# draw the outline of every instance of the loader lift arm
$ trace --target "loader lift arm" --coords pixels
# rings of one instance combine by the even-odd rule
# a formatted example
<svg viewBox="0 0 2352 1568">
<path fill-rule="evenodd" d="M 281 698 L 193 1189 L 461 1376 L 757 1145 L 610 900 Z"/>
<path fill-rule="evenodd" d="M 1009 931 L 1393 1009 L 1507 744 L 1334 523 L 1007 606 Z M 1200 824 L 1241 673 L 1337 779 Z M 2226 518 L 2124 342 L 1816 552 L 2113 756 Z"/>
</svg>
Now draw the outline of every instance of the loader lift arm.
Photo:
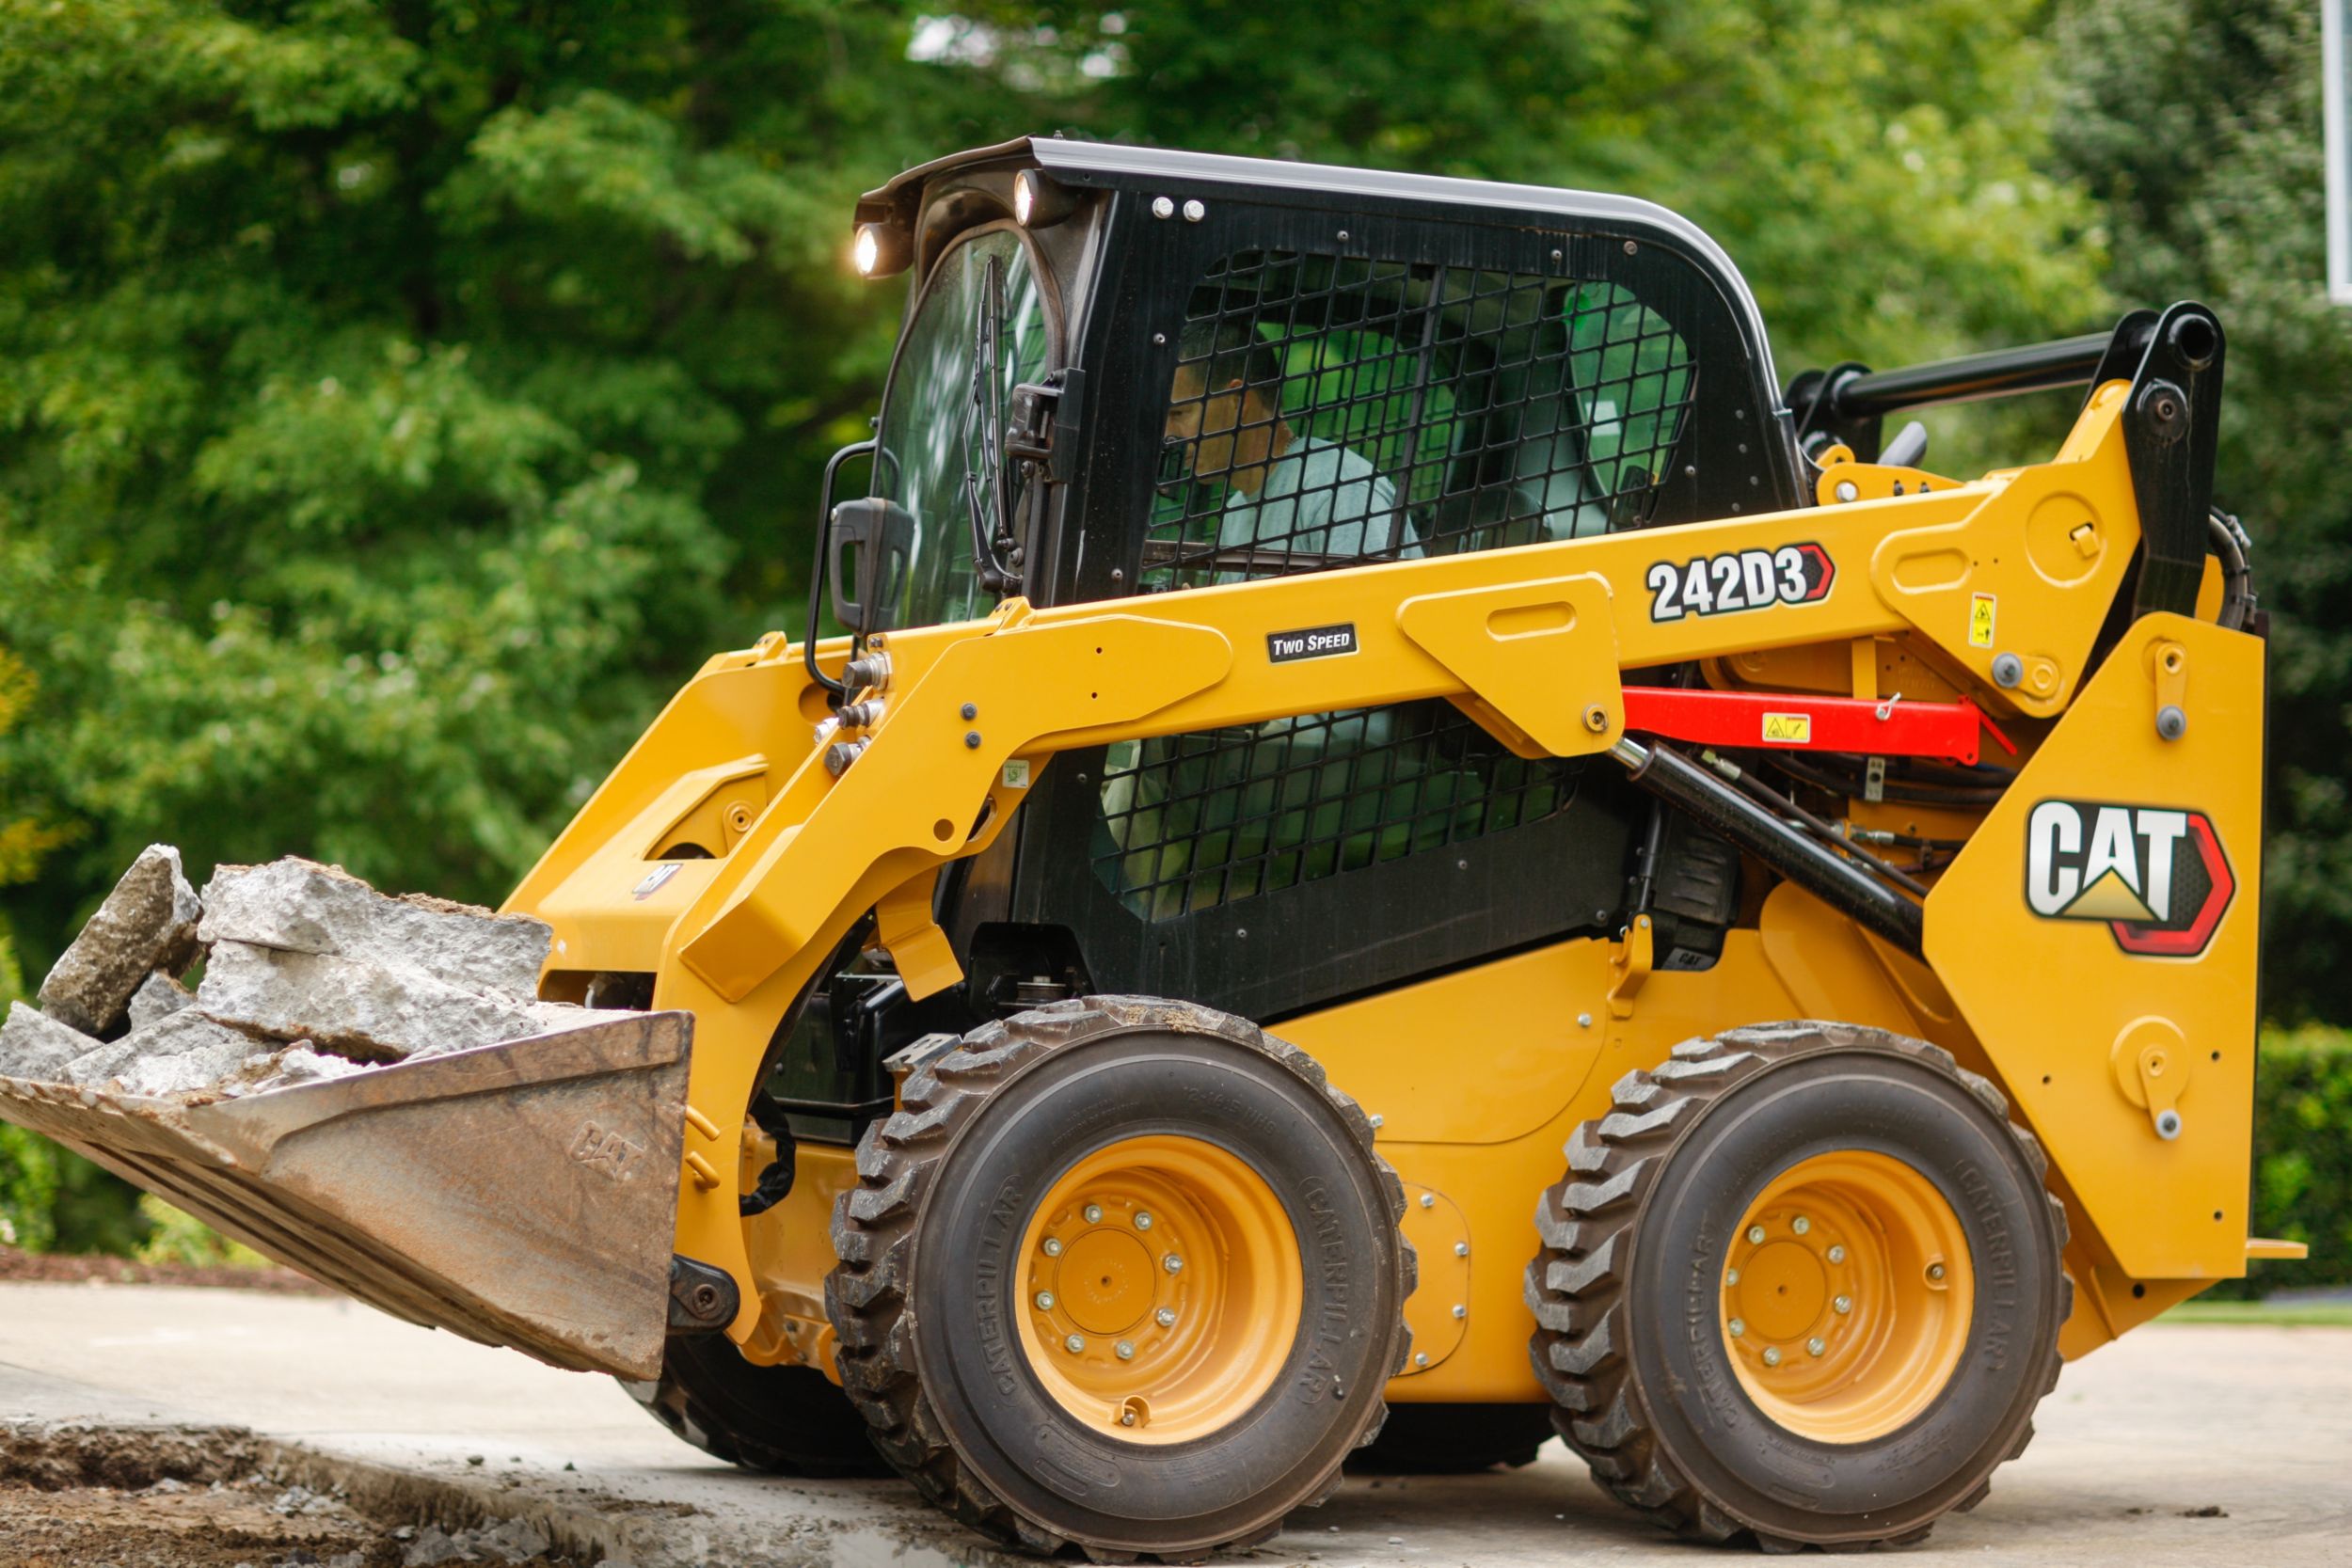
<svg viewBox="0 0 2352 1568">
<path fill-rule="evenodd" d="M 1613 750 L 1627 738 L 1622 673 L 1768 648 L 1899 635 L 2006 717 L 2044 721 L 2063 713 L 2093 669 L 2095 641 L 2143 541 L 2125 431 L 2130 383 L 2097 387 L 2055 461 L 1967 482 L 1830 457 L 1814 509 L 1182 591 L 1141 599 L 1037 610 L 1015 598 L 983 621 L 895 632 L 869 642 L 890 664 L 872 721 L 833 752 L 812 746 L 728 858 L 672 924 L 655 1006 L 692 1010 L 698 1021 L 677 1251 L 726 1270 L 743 1289 L 734 1337 L 750 1336 L 761 1313 L 739 1216 L 740 1120 L 772 1028 L 852 923 L 869 910 L 912 996 L 952 986 L 961 974 L 930 911 L 937 872 L 993 841 L 1056 753 L 1074 748 L 1421 698 L 1447 697 L 1519 755 L 1572 757 Z M 1985 636 L 1980 603 L 1998 603 L 1997 636 Z M 767 657 L 799 663 L 803 650 L 777 646 Z"/>
</svg>

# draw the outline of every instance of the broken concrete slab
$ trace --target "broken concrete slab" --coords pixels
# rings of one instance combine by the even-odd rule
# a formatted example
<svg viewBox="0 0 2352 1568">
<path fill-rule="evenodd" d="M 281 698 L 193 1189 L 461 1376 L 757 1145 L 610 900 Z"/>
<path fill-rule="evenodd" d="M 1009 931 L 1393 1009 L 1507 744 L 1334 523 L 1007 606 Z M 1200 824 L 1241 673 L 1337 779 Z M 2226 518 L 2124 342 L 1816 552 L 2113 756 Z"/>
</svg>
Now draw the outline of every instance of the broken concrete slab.
<svg viewBox="0 0 2352 1568">
<path fill-rule="evenodd" d="M 157 970 L 151 974 L 133 993 L 127 1004 L 127 1014 L 132 1029 L 136 1031 L 192 1006 L 195 994 L 166 971 Z"/>
<path fill-rule="evenodd" d="M 605 1017 L 588 1009 L 513 1000 L 466 990 L 417 969 L 366 962 L 337 955 L 290 951 L 223 940 L 215 944 L 197 995 L 199 1010 L 215 1021 L 282 1039 L 309 1038 L 357 1060 L 391 1061 L 495 1044 Z"/>
<path fill-rule="evenodd" d="M 87 1087 L 115 1089 L 131 1094 L 159 1096 L 210 1087 L 233 1072 L 249 1057 L 275 1048 L 191 1010 L 182 1010 L 112 1042 L 96 1045 L 66 1067 L 62 1081 Z"/>
<path fill-rule="evenodd" d="M 236 1097 L 315 1083 L 327 1082 L 373 1070 L 370 1067 L 335 1054 L 319 1053 L 307 1044 L 297 1044 L 273 1055 L 247 1058 L 233 1076 L 218 1085 L 225 1097 Z"/>
<path fill-rule="evenodd" d="M 168 845 L 151 845 L 139 855 L 41 984 L 39 999 L 41 1009 L 56 1021 L 88 1035 L 101 1035 L 123 1020 L 127 1001 L 148 974 L 159 969 L 174 974 L 183 971 L 195 956 L 201 904 L 183 874 L 178 849 Z"/>
<path fill-rule="evenodd" d="M 242 1032 L 218 1023 L 192 1009 L 172 1015 L 116 1044 L 141 1047 L 139 1053 L 115 1075 L 114 1084 L 124 1094 L 153 1097 L 193 1093 L 213 1088 L 240 1069 L 250 1058 L 267 1053 L 270 1048 Z"/>
<path fill-rule="evenodd" d="M 10 1006 L 6 1022 L 0 1025 L 0 1075 L 33 1081 L 56 1083 L 71 1082 L 64 1074 L 73 1061 L 101 1044 L 97 1040 L 50 1017 L 29 1004 L 19 1001 Z"/>
<path fill-rule="evenodd" d="M 457 989 L 524 1002 L 535 999 L 538 975 L 549 949 L 550 928 L 527 915 L 508 915 L 423 895 L 388 896 L 337 867 L 290 857 L 260 866 L 220 866 L 205 888 L 201 940 L 352 959 L 415 970 Z"/>
</svg>

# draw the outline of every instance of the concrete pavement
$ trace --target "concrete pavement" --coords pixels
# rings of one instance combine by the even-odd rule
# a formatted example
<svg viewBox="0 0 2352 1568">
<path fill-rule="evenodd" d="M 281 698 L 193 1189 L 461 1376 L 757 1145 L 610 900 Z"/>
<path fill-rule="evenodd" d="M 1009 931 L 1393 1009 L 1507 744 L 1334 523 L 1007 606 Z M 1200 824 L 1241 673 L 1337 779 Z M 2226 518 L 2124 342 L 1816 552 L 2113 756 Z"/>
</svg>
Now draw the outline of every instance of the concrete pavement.
<svg viewBox="0 0 2352 1568">
<path fill-rule="evenodd" d="M 714 1464 L 656 1426 L 613 1385 L 399 1323 L 353 1303 L 220 1290 L 0 1284 L 0 1418 L 112 1423 L 178 1420 L 243 1425 L 346 1470 L 364 1493 L 411 1487 L 497 1517 L 532 1517 L 565 1544 L 625 1558 L 641 1568 L 711 1562 L 755 1568 L 924 1568 L 1005 1562 L 895 1481 L 816 1482 L 760 1478 Z M 2352 1330 L 2157 1325 L 2066 1370 L 2025 1456 L 1998 1472 L 1991 1498 L 1974 1513 L 1948 1519 L 1906 1561 L 2005 1565 L 2352 1564 Z M 1526 1471 L 1446 1480 L 1351 1479 L 1325 1508 L 1303 1512 L 1251 1562 L 1378 1567 L 1694 1563 L 1694 1551 L 1616 1507 L 1556 1443 Z"/>
</svg>

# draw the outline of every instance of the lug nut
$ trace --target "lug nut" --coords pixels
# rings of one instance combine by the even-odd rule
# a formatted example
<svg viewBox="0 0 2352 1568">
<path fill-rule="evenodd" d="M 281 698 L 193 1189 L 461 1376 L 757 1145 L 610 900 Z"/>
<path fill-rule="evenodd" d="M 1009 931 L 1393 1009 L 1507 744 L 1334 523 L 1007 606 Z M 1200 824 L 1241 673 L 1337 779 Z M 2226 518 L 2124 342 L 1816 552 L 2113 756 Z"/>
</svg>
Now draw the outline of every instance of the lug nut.
<svg viewBox="0 0 2352 1568">
<path fill-rule="evenodd" d="M 1751 1226 L 1746 1234 L 1751 1244 L 1760 1244 L 1766 1240 L 1767 1232 L 1761 1225 Z"/>
<path fill-rule="evenodd" d="M 1177 1322 L 1177 1313 L 1174 1308 L 1163 1307 L 1155 1312 L 1155 1322 L 1162 1327 L 1172 1327 Z"/>
<path fill-rule="evenodd" d="M 1850 1314 L 1853 1306 L 1851 1296 L 1841 1294 L 1836 1297 L 1833 1303 L 1834 1310 L 1840 1315 Z"/>
<path fill-rule="evenodd" d="M 1460 1304 L 1455 1304 L 1452 1309 L 1452 1316 L 1458 1321 L 1467 1319 L 1467 1306 Z"/>
<path fill-rule="evenodd" d="M 1433 1209 L 1436 1201 L 1434 1194 L 1424 1193 L 1419 1198 L 1420 1206 L 1424 1209 Z"/>
<path fill-rule="evenodd" d="M 1454 1255 L 1458 1258 L 1468 1258 L 1470 1251 L 1470 1247 L 1468 1242 L 1456 1242 L 1454 1247 Z"/>
<path fill-rule="evenodd" d="M 1056 1299 L 1052 1291 L 1039 1291 L 1035 1298 L 1035 1305 L 1040 1311 L 1051 1311 L 1055 1306 Z"/>
<path fill-rule="evenodd" d="M 1740 1277 L 1740 1270 L 1735 1267 L 1725 1270 L 1724 1282 L 1727 1287 L 1735 1287 L 1739 1284 Z"/>
<path fill-rule="evenodd" d="M 1180 1273 L 1184 1266 L 1183 1259 L 1177 1255 L 1171 1254 L 1165 1257 L 1163 1260 L 1163 1265 L 1167 1273 L 1173 1275 Z"/>
<path fill-rule="evenodd" d="M 1075 1354 L 1083 1352 L 1086 1346 L 1086 1342 L 1082 1336 L 1073 1334 L 1066 1338 L 1064 1342 L 1065 1348 L 1069 1353 Z"/>
<path fill-rule="evenodd" d="M 1425 1352 L 1417 1352 L 1414 1360 L 1417 1367 L 1426 1367 L 1429 1363 L 1429 1357 Z"/>
<path fill-rule="evenodd" d="M 1124 1427 L 1131 1427 L 1136 1426 L 1137 1418 L 1135 1411 L 1131 1409 L 1123 1409 L 1120 1416 L 1120 1424 Z"/>
<path fill-rule="evenodd" d="M 1808 1233 L 1811 1227 L 1811 1223 L 1808 1217 L 1804 1215 L 1798 1215 L 1792 1220 L 1791 1228 L 1794 1233 L 1801 1236 Z"/>
<path fill-rule="evenodd" d="M 1085 1207 L 1083 1213 L 1085 1220 L 1090 1224 L 1101 1223 L 1104 1212 L 1100 1206 L 1095 1204 L 1089 1204 Z"/>
<path fill-rule="evenodd" d="M 1846 1257 L 1846 1249 L 1840 1244 L 1833 1244 L 1826 1253 L 1827 1260 L 1833 1264 L 1842 1264 Z"/>
<path fill-rule="evenodd" d="M 1781 1353 L 1777 1347 L 1768 1346 L 1763 1350 L 1761 1359 L 1767 1368 L 1776 1368 L 1781 1362 Z"/>
<path fill-rule="evenodd" d="M 1138 1211 L 1135 1215 L 1133 1221 L 1135 1228 L 1141 1230 L 1150 1230 L 1153 1224 L 1153 1216 L 1147 1211 Z"/>
<path fill-rule="evenodd" d="M 1120 1360 L 1131 1360 L 1135 1354 L 1135 1347 L 1131 1341 L 1122 1340 L 1117 1342 L 1115 1346 L 1115 1354 Z"/>
<path fill-rule="evenodd" d="M 1809 1338 L 1806 1343 L 1807 1352 L 1811 1356 L 1819 1357 L 1825 1354 L 1826 1342 L 1822 1338 L 1815 1337 Z"/>
<path fill-rule="evenodd" d="M 1047 1257 L 1057 1257 L 1061 1255 L 1063 1248 L 1061 1242 L 1057 1238 L 1048 1237 L 1042 1244 L 1042 1249 Z"/>
<path fill-rule="evenodd" d="M 1730 1336 L 1736 1338 L 1743 1336 L 1745 1327 L 1743 1320 L 1735 1316 L 1727 1323 L 1727 1331 Z"/>
</svg>

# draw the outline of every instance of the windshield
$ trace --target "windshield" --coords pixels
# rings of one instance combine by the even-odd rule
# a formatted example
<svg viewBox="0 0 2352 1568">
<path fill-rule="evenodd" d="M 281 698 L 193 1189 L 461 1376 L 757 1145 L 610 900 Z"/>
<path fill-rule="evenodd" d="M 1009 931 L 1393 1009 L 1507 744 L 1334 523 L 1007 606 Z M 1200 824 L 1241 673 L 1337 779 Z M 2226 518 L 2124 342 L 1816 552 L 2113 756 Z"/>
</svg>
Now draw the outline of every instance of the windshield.
<svg viewBox="0 0 2352 1568">
<path fill-rule="evenodd" d="M 951 249 L 938 264 L 905 336 L 886 393 L 879 430 L 882 451 L 875 465 L 874 494 L 905 507 L 914 521 L 906 598 L 895 624 L 916 626 L 977 617 L 992 607 L 976 564 L 973 516 L 977 506 L 993 532 L 1002 465 L 993 470 L 988 452 L 1003 428 L 1014 386 L 1041 376 L 1047 360 L 1047 319 L 1041 284 L 1020 235 L 1008 228 L 982 231 Z M 975 367 L 988 348 L 986 328 L 993 319 L 997 326 L 993 373 L 976 385 Z M 1003 498 L 1005 516 L 1011 517 L 1020 496 L 1009 491 Z"/>
</svg>

